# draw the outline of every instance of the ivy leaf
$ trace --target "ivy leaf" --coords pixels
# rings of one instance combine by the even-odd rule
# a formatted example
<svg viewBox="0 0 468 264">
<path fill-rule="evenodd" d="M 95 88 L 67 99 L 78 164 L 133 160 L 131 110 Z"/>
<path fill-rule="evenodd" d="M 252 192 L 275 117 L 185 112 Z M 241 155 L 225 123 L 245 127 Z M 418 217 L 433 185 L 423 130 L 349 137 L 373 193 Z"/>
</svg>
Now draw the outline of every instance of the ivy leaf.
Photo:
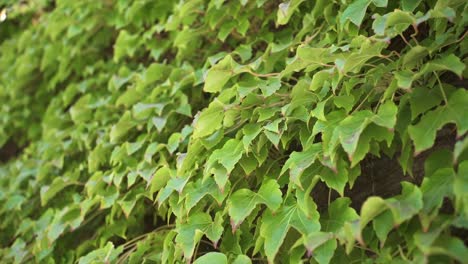
<svg viewBox="0 0 468 264">
<path fill-rule="evenodd" d="M 376 233 L 376 234 L 380 241 L 382 246 L 383 246 L 387 238 L 388 234 L 393 228 L 394 227 L 393 222 L 394 224 L 393 216 L 391 211 L 384 211 L 384 212 L 380 214 L 373 219 L 373 227 Z"/>
<path fill-rule="evenodd" d="M 403 71 L 400 71 L 395 73 L 395 77 L 397 81 L 398 87 L 405 89 L 410 89 L 413 81 L 414 79 L 414 75 L 411 71 L 407 70 Z"/>
<path fill-rule="evenodd" d="M 346 21 L 349 20 L 359 28 L 363 20 L 368 6 L 371 2 L 371 0 L 356 0 L 346 7 L 346 8 L 340 17 L 340 22 L 342 27 Z"/>
<path fill-rule="evenodd" d="M 419 62 L 429 54 L 429 50 L 426 47 L 418 45 L 413 47 L 404 55 L 403 60 L 403 66 L 407 69 L 411 69 L 415 67 Z M 413 1 L 416 2 L 418 1 Z"/>
<path fill-rule="evenodd" d="M 453 183 L 455 176 L 455 174 L 452 168 L 443 168 L 445 169 L 440 169 L 428 177 L 428 176 L 425 177 L 421 186 L 421 191 L 423 194 L 423 211 L 429 214 L 432 210 L 436 210 L 440 208 L 442 204 L 444 198 L 450 195 L 453 189 Z"/>
<path fill-rule="evenodd" d="M 465 138 L 461 140 L 456 142 L 453 153 L 453 160 L 455 164 L 457 163 L 459 158 L 468 148 L 468 137 L 465 137 Z"/>
<path fill-rule="evenodd" d="M 333 239 L 334 239 L 334 235 L 332 233 L 322 232 L 313 232 L 306 237 L 305 240 L 304 244 L 307 249 L 309 255 L 314 255 L 314 258 L 316 254 L 315 250 L 329 241 Z M 323 260 L 318 262 L 321 263 L 329 263 L 329 259 L 331 259 L 331 257 L 326 259 L 328 259 L 328 261 Z M 333 253 L 334 249 L 333 250 L 331 253 Z M 336 243 L 335 246 L 336 248 Z"/>
<path fill-rule="evenodd" d="M 244 255 L 238 255 L 234 261 L 233 260 L 233 264 L 251 264 L 252 262 L 250 258 L 248 256 Z"/>
<path fill-rule="evenodd" d="M 369 111 L 359 111 L 353 115 L 349 116 L 342 121 L 337 128 L 337 132 L 339 136 L 340 141 L 343 148 L 348 155 L 350 160 L 352 160 L 357 147 L 358 141 L 361 134 L 364 130 L 367 125 L 371 122 L 371 118 L 373 117 L 373 113 Z"/>
<path fill-rule="evenodd" d="M 377 113 L 378 114 L 373 117 L 372 121 L 376 124 L 380 126 L 385 127 L 389 129 L 393 129 L 396 123 L 396 117 L 398 109 L 396 105 L 392 101 L 388 101 L 383 104 L 380 107 Z"/>
<path fill-rule="evenodd" d="M 222 126 L 222 122 L 224 117 L 224 106 L 219 102 L 214 100 L 209 106 L 209 107 L 203 110 L 194 123 L 194 130 L 193 135 L 194 139 L 204 137 L 210 135 Z"/>
<path fill-rule="evenodd" d="M 192 263 L 197 264 L 213 264 L 211 263 L 227 264 L 227 258 L 224 254 L 217 252 L 210 252 L 206 254 L 197 259 Z"/>
<path fill-rule="evenodd" d="M 423 196 L 421 191 L 418 187 L 407 182 L 402 182 L 401 184 L 403 188 L 401 195 L 386 200 L 386 203 L 392 212 L 394 220 L 396 225 L 399 225 L 403 222 L 409 219 L 420 211 L 423 207 Z"/>
<path fill-rule="evenodd" d="M 124 30 L 120 31 L 115 44 L 114 47 L 115 51 L 114 52 L 114 61 L 118 62 L 123 57 L 127 55 L 128 56 L 133 57 L 138 45 L 140 39 L 138 35 L 131 35 L 128 31 Z"/>
<path fill-rule="evenodd" d="M 335 253 L 335 251 L 337 247 L 337 240 L 335 239 L 331 239 L 316 248 L 312 253 L 315 260 L 320 264 L 326 264 L 330 263 L 331 260 Z"/>
<path fill-rule="evenodd" d="M 354 209 L 350 207 L 351 201 L 348 197 L 344 197 L 337 199 L 331 203 L 326 214 L 322 214 L 320 220 L 323 230 L 329 232 L 336 233 L 344 227 L 345 222 L 351 222 L 359 219 L 359 216 Z"/>
<path fill-rule="evenodd" d="M 413 14 L 399 10 L 398 9 L 394 11 L 390 13 L 389 13 L 386 19 L 385 28 L 388 29 L 390 28 L 396 34 L 402 33 L 407 27 L 416 23 L 416 20 Z"/>
<path fill-rule="evenodd" d="M 279 78 L 270 78 L 265 84 L 260 87 L 261 90 L 263 95 L 266 97 L 270 96 L 276 92 L 277 90 L 281 88 L 281 82 Z"/>
<path fill-rule="evenodd" d="M 206 235 L 215 245 L 221 237 L 223 231 L 223 227 L 220 221 L 213 221 L 210 215 L 206 213 L 200 212 L 194 214 L 189 217 L 186 223 L 181 224 L 177 225 L 176 231 L 177 235 L 175 240 L 177 244 L 181 246 L 183 250 L 184 256 L 187 260 L 191 259 L 194 252 L 195 246 L 201 238 L 201 234 Z M 220 218 L 218 215 L 216 217 Z"/>
<path fill-rule="evenodd" d="M 111 143 L 115 143 L 119 141 L 121 138 L 127 134 L 129 130 L 135 126 L 135 124 L 133 120 L 129 111 L 126 111 L 124 114 L 117 123 L 117 124 L 113 125 L 110 132 L 110 139 Z"/>
<path fill-rule="evenodd" d="M 333 189 L 336 190 L 342 197 L 344 194 L 344 189 L 348 181 L 349 171 L 347 164 L 343 159 L 339 159 L 337 164 L 337 168 L 333 168 L 333 169 L 326 167 L 324 167 L 321 171 L 319 175 L 321 179 L 325 182 L 328 187 Z"/>
<path fill-rule="evenodd" d="M 242 131 L 243 131 L 244 136 L 242 139 L 243 144 L 244 146 L 245 152 L 248 152 L 251 142 L 259 135 L 262 130 L 262 128 L 258 123 L 256 124 L 248 124 L 245 126 L 244 126 Z"/>
<path fill-rule="evenodd" d="M 246 217 L 249 216 L 258 204 L 263 204 L 267 205 L 270 210 L 275 211 L 278 209 L 282 201 L 282 194 L 279 188 L 278 183 L 274 180 L 270 179 L 264 182 L 257 193 L 251 191 L 247 189 L 241 189 L 232 194 L 229 199 L 228 202 L 229 215 L 231 216 L 231 220 L 232 230 L 235 231 L 239 225 L 243 222 Z"/>
<path fill-rule="evenodd" d="M 286 206 L 274 215 L 269 212 L 265 213 L 262 218 L 262 223 L 260 231 L 260 235 L 264 238 L 264 250 L 269 262 L 273 262 L 276 255 L 280 247 L 283 242 L 290 227 L 294 228 L 302 234 L 307 235 L 320 230 L 320 224 L 318 221 L 318 214 L 317 212 L 312 216 L 308 218 L 302 210 L 293 205 L 294 206 Z"/>
<path fill-rule="evenodd" d="M 440 93 L 437 89 L 430 89 L 423 87 L 419 87 L 415 89 L 411 95 L 410 99 L 411 115 L 413 120 L 418 116 L 436 106 L 438 106 L 443 99 Z"/>
<path fill-rule="evenodd" d="M 89 264 L 101 261 L 108 262 L 114 262 L 123 251 L 124 247 L 119 247 L 115 248 L 112 242 L 107 242 L 107 244 L 103 247 L 95 250 L 82 257 L 79 258 L 79 264 Z"/>
<path fill-rule="evenodd" d="M 224 144 L 222 148 L 214 151 L 210 156 L 207 162 L 208 166 L 216 161 L 223 165 L 223 166 L 229 174 L 233 170 L 235 165 L 238 163 L 242 156 L 243 152 L 243 146 L 242 142 L 236 139 L 230 139 Z"/>
<path fill-rule="evenodd" d="M 48 203 L 48 201 L 54 197 L 62 190 L 73 183 L 69 181 L 65 181 L 60 177 L 56 177 L 53 181 L 51 185 L 41 187 L 40 191 L 41 205 L 44 206 Z"/>
<path fill-rule="evenodd" d="M 321 144 L 313 144 L 309 146 L 304 151 L 300 152 L 295 152 L 291 153 L 289 159 L 285 163 L 280 173 L 282 176 L 289 168 L 290 174 L 290 180 L 298 186 L 302 188 L 302 184 L 301 183 L 300 178 L 304 171 L 314 163 L 318 156 L 322 152 L 322 148 Z"/>
<path fill-rule="evenodd" d="M 458 90 L 450 96 L 447 105 L 441 106 L 427 113 L 421 118 L 420 122 L 414 125 L 409 125 L 408 130 L 409 134 L 415 145 L 415 152 L 418 153 L 431 147 L 434 143 L 437 130 L 438 130 L 448 123 L 455 123 L 457 126 L 458 135 L 462 135 L 468 131 L 468 123 L 467 119 L 462 117 L 461 113 L 468 111 L 468 92 L 462 90 Z"/>
<path fill-rule="evenodd" d="M 154 125 L 158 131 L 159 132 L 161 132 L 164 128 L 166 124 L 167 120 L 167 118 L 165 117 L 154 117 L 153 116 L 152 121 Z"/>
<path fill-rule="evenodd" d="M 453 193 L 455 197 L 455 207 L 456 211 L 461 213 L 461 214 L 464 219 L 468 219 L 468 165 L 468 161 L 464 161 L 459 164 L 458 174 L 455 177 L 453 184 Z"/>
<path fill-rule="evenodd" d="M 387 206 L 386 202 L 380 197 L 370 197 L 366 199 L 361 208 L 360 217 L 361 215 L 360 225 L 360 229 L 363 230 L 366 225 L 376 217 L 386 210 L 388 209 Z"/>
<path fill-rule="evenodd" d="M 437 71 L 444 71 L 446 70 L 451 71 L 456 74 L 461 78 L 462 78 L 462 74 L 466 66 L 465 65 L 458 57 L 451 53 L 451 54 L 448 55 L 438 59 L 433 60 L 425 64 L 419 72 L 415 75 L 414 79 L 418 79 L 419 78 L 425 74 L 430 73 Z"/>
<path fill-rule="evenodd" d="M 237 66 L 237 64 L 231 56 L 232 55 L 227 55 L 220 61 L 215 65 L 208 70 L 206 74 L 205 80 L 205 84 L 203 90 L 206 92 L 213 93 L 220 92 L 224 86 L 235 73 L 235 69 Z"/>
<path fill-rule="evenodd" d="M 388 0 L 374 0 L 372 1 L 375 6 L 380 7 L 386 7 L 388 3 Z"/>
<path fill-rule="evenodd" d="M 421 0 L 402 0 L 402 7 L 404 11 L 406 11 L 413 12 L 416 7 L 421 3 Z"/>
<path fill-rule="evenodd" d="M 301 3 L 305 1 L 306 0 L 290 0 L 290 1 L 279 4 L 279 8 L 278 8 L 276 24 L 279 25 L 283 25 L 287 24 L 289 20 L 292 15 L 296 10 Z"/>
<path fill-rule="evenodd" d="M 171 178 L 172 172 L 169 168 L 165 167 L 160 167 L 154 174 L 151 178 L 150 182 L 148 183 L 151 187 L 150 188 L 150 193 L 154 194 L 153 193 L 158 191 L 164 187 Z"/>
<path fill-rule="evenodd" d="M 188 212 L 198 204 L 201 199 L 207 195 L 209 195 L 215 199 L 218 204 L 221 204 L 229 193 L 226 189 L 222 192 L 218 187 L 214 179 L 209 178 L 204 181 L 201 179 L 194 183 L 189 183 L 184 189 L 185 205 L 187 212 Z"/>
</svg>

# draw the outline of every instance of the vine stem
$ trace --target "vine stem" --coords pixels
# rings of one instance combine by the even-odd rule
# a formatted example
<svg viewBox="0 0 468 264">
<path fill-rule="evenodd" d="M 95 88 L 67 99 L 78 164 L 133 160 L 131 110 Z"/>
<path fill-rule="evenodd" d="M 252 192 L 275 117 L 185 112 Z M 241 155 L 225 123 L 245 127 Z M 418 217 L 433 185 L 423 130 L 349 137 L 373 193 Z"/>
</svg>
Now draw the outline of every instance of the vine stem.
<svg viewBox="0 0 468 264">
<path fill-rule="evenodd" d="M 175 224 L 169 224 L 157 228 L 150 232 L 143 234 L 132 239 L 123 244 L 124 248 L 126 247 L 130 247 L 133 243 L 134 244 L 140 240 L 153 233 L 155 233 L 165 229 L 169 229 L 175 227 Z"/>
<path fill-rule="evenodd" d="M 434 72 L 433 72 L 437 80 L 439 85 L 438 85 L 443 97 L 445 103 L 448 107 L 448 100 L 444 90 L 442 86 L 441 80 L 440 79 L 438 75 Z"/>
<path fill-rule="evenodd" d="M 266 74 L 258 73 L 254 72 L 250 70 L 246 71 L 246 72 L 251 74 L 257 77 L 275 77 L 280 75 L 280 73 L 264 73 Z"/>
<path fill-rule="evenodd" d="M 360 109 L 365 102 L 370 96 L 372 94 L 374 90 L 371 90 L 361 102 L 350 114 L 351 115 Z"/>
</svg>

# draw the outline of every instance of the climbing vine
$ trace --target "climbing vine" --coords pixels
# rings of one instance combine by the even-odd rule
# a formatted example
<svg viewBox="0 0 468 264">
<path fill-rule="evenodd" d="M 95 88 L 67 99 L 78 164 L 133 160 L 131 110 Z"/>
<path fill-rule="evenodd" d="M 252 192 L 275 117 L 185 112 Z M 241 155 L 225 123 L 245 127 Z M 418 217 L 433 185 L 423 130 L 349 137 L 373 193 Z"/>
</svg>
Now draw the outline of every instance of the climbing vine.
<svg viewBox="0 0 468 264">
<path fill-rule="evenodd" d="M 468 94 L 466 82 L 468 6 L 464 0 L 308 0 L 231 0 L 98 1 L 94 0 L 0 0 L 0 262 L 5 263 L 278 263 L 459 263 L 467 261 L 468 195 Z"/>
</svg>

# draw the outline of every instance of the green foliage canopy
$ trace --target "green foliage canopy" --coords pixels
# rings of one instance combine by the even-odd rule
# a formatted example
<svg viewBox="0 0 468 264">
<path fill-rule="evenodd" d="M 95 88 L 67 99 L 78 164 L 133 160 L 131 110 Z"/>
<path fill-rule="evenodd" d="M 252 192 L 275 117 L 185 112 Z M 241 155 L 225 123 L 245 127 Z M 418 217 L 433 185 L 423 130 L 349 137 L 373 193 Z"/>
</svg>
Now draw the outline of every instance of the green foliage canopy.
<svg viewBox="0 0 468 264">
<path fill-rule="evenodd" d="M 346 0 L 340 1 L 192 0 L 136 1 L 2 0 L 0 6 L 7 16 L 0 26 L 0 146 L 16 145 L 20 154 L 0 164 L 0 262 L 67 263 L 171 263 L 188 260 L 197 263 L 251 263 L 257 261 L 285 263 L 414 263 L 467 261 L 468 249 L 455 230 L 468 229 L 468 116 L 468 92 L 458 80 L 467 77 L 468 27 L 468 6 L 465 0 Z M 398 160 L 401 172 L 412 175 L 414 156 L 434 147 L 438 131 L 450 124 L 457 136 L 453 148 L 433 151 L 424 163 L 424 178 L 420 184 L 403 182 L 401 192 L 390 197 L 371 196 L 358 208 L 349 192 L 363 172 L 362 163 L 369 156 L 387 156 Z M 324 184 L 331 195 L 324 208 L 311 197 Z M 387 170 L 376 172 L 384 177 Z"/>
</svg>

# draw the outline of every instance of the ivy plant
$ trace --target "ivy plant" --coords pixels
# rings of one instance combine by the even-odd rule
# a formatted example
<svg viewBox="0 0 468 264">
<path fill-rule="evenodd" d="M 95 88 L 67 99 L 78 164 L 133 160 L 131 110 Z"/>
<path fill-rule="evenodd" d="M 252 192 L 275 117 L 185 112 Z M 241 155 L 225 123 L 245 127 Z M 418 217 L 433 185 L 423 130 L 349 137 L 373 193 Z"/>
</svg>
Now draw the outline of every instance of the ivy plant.
<svg viewBox="0 0 468 264">
<path fill-rule="evenodd" d="M 468 96 L 467 85 L 468 37 L 468 4 L 462 0 L 288 0 L 191 0 L 137 1 L 0 0 L 0 262 L 5 263 L 334 263 L 464 263 L 468 258 Z"/>
</svg>

